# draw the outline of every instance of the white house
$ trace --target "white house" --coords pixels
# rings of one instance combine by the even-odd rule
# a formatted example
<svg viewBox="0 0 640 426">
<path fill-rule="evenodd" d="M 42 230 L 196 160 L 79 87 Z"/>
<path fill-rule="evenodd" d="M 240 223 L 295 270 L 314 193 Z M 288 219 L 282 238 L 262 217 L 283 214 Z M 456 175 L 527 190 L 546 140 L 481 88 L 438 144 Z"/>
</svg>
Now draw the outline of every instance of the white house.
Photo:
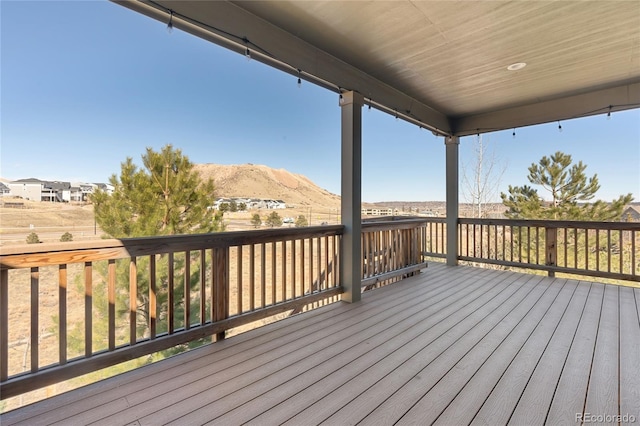
<svg viewBox="0 0 640 426">
<path fill-rule="evenodd" d="M 9 196 L 11 195 L 11 191 L 10 189 L 5 183 L 1 182 L 0 183 L 0 196 L 4 197 L 5 196 Z"/>
<path fill-rule="evenodd" d="M 20 197 L 27 200 L 38 201 L 42 201 L 42 195 L 44 184 L 44 182 L 38 179 L 32 178 L 28 178 L 26 179 L 22 179 L 10 182 L 6 185 L 9 187 L 11 195 L 16 197 Z"/>
</svg>

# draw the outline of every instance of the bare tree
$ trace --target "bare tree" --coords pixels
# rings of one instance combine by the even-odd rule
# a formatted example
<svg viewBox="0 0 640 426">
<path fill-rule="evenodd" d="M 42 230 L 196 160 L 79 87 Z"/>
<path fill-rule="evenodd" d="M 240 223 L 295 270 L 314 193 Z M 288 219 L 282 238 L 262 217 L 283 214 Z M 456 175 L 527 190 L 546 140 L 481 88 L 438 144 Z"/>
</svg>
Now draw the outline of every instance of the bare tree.
<svg viewBox="0 0 640 426">
<path fill-rule="evenodd" d="M 464 199 L 473 206 L 473 217 L 480 218 L 486 216 L 486 204 L 499 199 L 499 186 L 503 175 L 506 169 L 506 165 L 500 164 L 494 150 L 488 150 L 487 144 L 483 140 L 482 135 L 478 135 L 473 147 L 474 155 L 472 159 L 462 168 L 463 192 Z"/>
</svg>

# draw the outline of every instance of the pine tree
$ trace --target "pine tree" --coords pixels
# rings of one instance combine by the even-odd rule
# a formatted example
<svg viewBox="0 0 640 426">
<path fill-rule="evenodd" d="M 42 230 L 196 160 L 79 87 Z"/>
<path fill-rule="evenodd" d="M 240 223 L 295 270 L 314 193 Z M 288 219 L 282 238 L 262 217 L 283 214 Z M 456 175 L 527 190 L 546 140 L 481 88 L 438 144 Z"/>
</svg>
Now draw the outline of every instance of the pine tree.
<svg viewBox="0 0 640 426">
<path fill-rule="evenodd" d="M 209 208 L 214 196 L 214 186 L 211 178 L 204 183 L 190 161 L 180 151 L 167 144 L 159 153 L 148 148 L 142 158 L 144 168 L 137 168 L 130 157 L 122 163 L 120 176 L 113 175 L 110 179 L 115 191 L 111 194 L 98 190 L 92 197 L 97 223 L 110 237 L 117 238 L 216 232 L 224 230 L 221 213 Z M 137 319 L 138 335 L 149 336 L 150 317 L 158 318 L 158 333 L 166 332 L 166 323 L 169 275 L 171 270 L 169 266 L 170 258 L 166 255 L 155 255 L 155 278 L 158 312 L 149 312 L 150 257 L 137 258 L 137 310 L 140 314 Z M 116 261 L 117 269 L 117 313 L 124 318 L 128 317 L 129 267 L 128 259 Z M 201 284 L 199 279 L 200 253 L 193 252 L 190 259 L 191 266 L 188 280 L 193 294 L 197 294 Z M 185 254 L 177 253 L 173 260 L 173 278 L 176 283 L 185 282 Z M 185 303 L 200 303 L 196 300 L 184 301 L 183 285 L 175 285 L 174 296 L 178 305 L 174 307 L 176 318 L 181 318 Z M 108 274 L 106 265 L 100 264 L 95 269 L 106 283 Z M 102 306 L 102 311 L 96 313 L 97 317 L 106 320 L 106 306 Z M 97 286 L 97 298 L 106 286 Z M 176 327 L 184 326 L 177 320 Z"/>
<path fill-rule="evenodd" d="M 626 205 L 630 203 L 633 199 L 630 193 L 608 203 L 600 200 L 590 203 L 600 187 L 596 173 L 588 178 L 585 173 L 587 166 L 580 161 L 572 165 L 572 156 L 558 151 L 549 157 L 545 156 L 537 164 L 533 163 L 529 168 L 528 180 L 532 184 L 540 186 L 551 194 L 551 202 L 545 202 L 539 195 L 536 189 L 528 186 L 516 187 L 509 186 L 507 194 L 501 193 L 502 202 L 507 208 L 506 217 L 518 219 L 590 220 L 595 221 L 604 221 L 619 220 Z"/>
<path fill-rule="evenodd" d="M 112 195 L 98 189 L 92 198 L 97 222 L 108 235 L 115 238 L 214 232 L 223 230 L 222 214 L 208 207 L 214 198 L 214 185 L 211 179 L 203 182 L 190 161 L 179 149 L 175 149 L 170 145 L 166 145 L 159 153 L 148 148 L 142 158 L 144 169 L 139 169 L 129 157 L 121 165 L 121 176 L 112 175 L 110 182 L 114 189 Z"/>
</svg>

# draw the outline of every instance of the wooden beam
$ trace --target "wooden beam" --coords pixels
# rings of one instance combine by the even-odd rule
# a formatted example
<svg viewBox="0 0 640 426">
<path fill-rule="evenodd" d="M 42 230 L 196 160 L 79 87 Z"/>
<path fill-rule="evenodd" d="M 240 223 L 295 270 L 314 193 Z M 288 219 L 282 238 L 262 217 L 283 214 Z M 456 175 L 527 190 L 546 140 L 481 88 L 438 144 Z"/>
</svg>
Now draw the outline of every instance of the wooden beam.
<svg viewBox="0 0 640 426">
<path fill-rule="evenodd" d="M 454 134 L 458 136 L 465 136 L 493 131 L 516 128 L 575 118 L 608 113 L 611 105 L 611 112 L 620 111 L 640 107 L 640 82 L 629 82 L 619 86 L 566 96 L 554 99 L 544 99 L 520 106 L 516 106 L 506 109 L 452 119 L 452 126 Z"/>
</svg>

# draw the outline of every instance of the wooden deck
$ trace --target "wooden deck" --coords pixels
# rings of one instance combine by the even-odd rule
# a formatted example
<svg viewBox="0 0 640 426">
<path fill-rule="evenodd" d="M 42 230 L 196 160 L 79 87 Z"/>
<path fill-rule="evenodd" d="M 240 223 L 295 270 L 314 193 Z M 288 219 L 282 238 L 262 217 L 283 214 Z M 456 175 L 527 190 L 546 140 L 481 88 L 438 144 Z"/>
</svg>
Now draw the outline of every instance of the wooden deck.
<svg viewBox="0 0 640 426">
<path fill-rule="evenodd" d="M 420 275 L 366 294 L 358 304 L 339 303 L 294 317 L 3 415 L 0 420 L 3 425 L 15 424 L 178 424 L 294 424 L 436 424 L 451 425 L 474 424 L 577 424 L 576 415 L 585 413 L 587 422 L 601 419 L 608 423 L 633 419 L 640 423 L 640 289 L 475 268 L 430 264 Z"/>
</svg>

